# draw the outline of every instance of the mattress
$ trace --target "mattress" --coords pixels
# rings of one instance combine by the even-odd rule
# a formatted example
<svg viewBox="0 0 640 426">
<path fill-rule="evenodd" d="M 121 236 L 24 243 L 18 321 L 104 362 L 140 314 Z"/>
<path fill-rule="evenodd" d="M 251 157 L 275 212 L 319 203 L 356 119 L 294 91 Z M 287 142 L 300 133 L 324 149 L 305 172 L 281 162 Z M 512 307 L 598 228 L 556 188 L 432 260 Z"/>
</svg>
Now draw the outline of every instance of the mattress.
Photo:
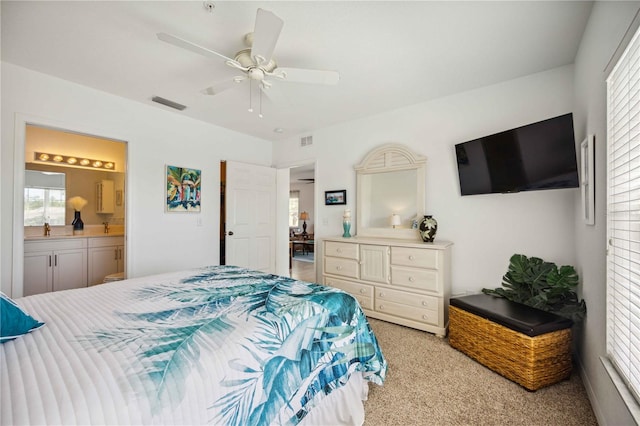
<svg viewBox="0 0 640 426">
<path fill-rule="evenodd" d="M 366 398 L 368 382 L 383 385 L 387 364 L 371 328 L 355 299 L 338 289 L 230 266 L 215 266 L 99 285 L 89 288 L 36 295 L 15 300 L 31 315 L 46 324 L 43 328 L 0 345 L 0 423 L 5 424 L 223 424 L 232 425 L 362 423 L 362 399 Z"/>
</svg>

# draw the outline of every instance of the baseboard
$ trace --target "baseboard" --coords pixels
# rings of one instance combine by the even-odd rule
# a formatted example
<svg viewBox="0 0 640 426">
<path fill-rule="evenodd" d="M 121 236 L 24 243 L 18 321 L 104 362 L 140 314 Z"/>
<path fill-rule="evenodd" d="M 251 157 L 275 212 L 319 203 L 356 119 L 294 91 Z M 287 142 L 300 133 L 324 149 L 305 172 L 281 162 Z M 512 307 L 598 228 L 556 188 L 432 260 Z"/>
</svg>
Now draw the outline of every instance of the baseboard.
<svg viewBox="0 0 640 426">
<path fill-rule="evenodd" d="M 584 386 L 585 390 L 598 424 L 602 425 L 606 424 L 604 417 L 597 398 L 594 391 L 588 376 L 585 371 L 579 356 L 575 353 L 574 360 L 575 363 Z"/>
</svg>

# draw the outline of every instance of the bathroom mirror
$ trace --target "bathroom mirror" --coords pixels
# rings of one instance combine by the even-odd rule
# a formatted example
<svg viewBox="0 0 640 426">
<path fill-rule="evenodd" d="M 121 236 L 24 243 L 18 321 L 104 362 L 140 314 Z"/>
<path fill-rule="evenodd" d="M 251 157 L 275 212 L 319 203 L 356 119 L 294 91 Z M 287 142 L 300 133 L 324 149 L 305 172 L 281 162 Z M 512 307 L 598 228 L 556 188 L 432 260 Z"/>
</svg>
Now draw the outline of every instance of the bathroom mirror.
<svg viewBox="0 0 640 426">
<path fill-rule="evenodd" d="M 425 168 L 426 158 L 416 154 L 401 144 L 385 144 L 371 151 L 355 168 L 357 175 L 357 216 L 356 227 L 357 235 L 363 237 L 380 237 L 413 240 L 421 240 L 418 231 L 412 227 L 414 220 L 420 220 L 424 214 L 425 208 Z M 395 225 L 391 223 L 393 215 L 397 215 Z"/>
<path fill-rule="evenodd" d="M 46 221 L 51 225 L 65 225 L 66 187 L 66 173 L 31 170 L 25 170 L 24 203 L 24 222 L 25 226 L 42 226 Z"/>
</svg>

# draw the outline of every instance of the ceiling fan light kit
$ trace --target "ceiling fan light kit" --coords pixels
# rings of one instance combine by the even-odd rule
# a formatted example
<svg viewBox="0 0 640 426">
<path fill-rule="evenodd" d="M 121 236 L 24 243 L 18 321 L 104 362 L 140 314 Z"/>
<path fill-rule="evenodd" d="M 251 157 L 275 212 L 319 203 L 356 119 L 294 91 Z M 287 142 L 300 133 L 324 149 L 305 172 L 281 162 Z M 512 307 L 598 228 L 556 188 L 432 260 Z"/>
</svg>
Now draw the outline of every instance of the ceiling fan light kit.
<svg viewBox="0 0 640 426">
<path fill-rule="evenodd" d="M 283 20 L 271 12 L 258 8 L 256 16 L 254 31 L 246 34 L 243 39 L 248 48 L 241 50 L 234 55 L 234 60 L 222 54 L 169 34 L 163 33 L 157 33 L 157 39 L 192 52 L 216 59 L 223 59 L 226 65 L 244 73 L 244 75 L 231 77 L 231 82 L 240 83 L 246 80 L 259 82 L 260 98 L 260 112 L 258 116 L 262 119 L 262 93 L 269 97 L 267 90 L 272 86 L 272 82 L 267 79 L 303 83 L 333 85 L 337 84 L 339 80 L 339 74 L 335 71 L 289 68 L 279 68 L 272 55 L 284 24 Z M 213 96 L 230 87 L 231 86 L 219 83 L 200 91 L 204 94 Z M 204 7 L 211 13 L 216 6 L 211 2 L 205 0 Z M 249 112 L 254 111 L 251 104 L 252 96 L 252 85 L 249 83 Z"/>
</svg>

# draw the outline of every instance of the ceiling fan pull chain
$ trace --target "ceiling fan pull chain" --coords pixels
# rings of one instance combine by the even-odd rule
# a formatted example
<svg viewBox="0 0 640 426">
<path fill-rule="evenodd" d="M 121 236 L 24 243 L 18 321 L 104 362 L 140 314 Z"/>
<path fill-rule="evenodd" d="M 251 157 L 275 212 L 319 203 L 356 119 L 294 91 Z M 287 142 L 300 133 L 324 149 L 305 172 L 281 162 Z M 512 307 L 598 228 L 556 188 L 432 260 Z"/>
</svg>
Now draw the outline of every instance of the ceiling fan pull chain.
<svg viewBox="0 0 640 426">
<path fill-rule="evenodd" d="M 260 90 L 259 97 L 259 118 L 261 118 L 263 117 L 262 110 L 262 90 Z"/>
<path fill-rule="evenodd" d="M 252 82 L 250 78 L 249 80 L 249 106 L 248 110 L 249 112 L 253 112 L 252 103 Z"/>
</svg>

